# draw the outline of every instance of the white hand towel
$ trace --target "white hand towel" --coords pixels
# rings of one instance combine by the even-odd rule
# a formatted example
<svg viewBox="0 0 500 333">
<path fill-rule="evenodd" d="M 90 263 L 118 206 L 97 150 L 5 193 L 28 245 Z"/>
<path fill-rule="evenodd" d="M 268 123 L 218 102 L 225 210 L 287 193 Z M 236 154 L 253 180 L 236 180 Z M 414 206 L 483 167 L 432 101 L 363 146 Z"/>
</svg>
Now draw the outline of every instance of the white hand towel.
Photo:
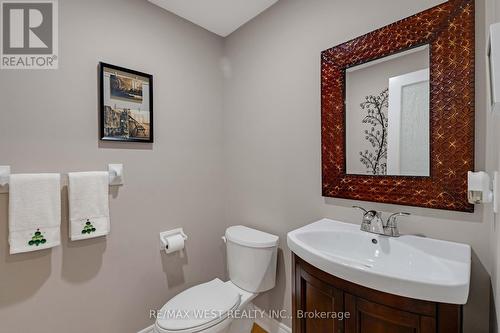
<svg viewBox="0 0 500 333">
<path fill-rule="evenodd" d="M 107 235 L 110 231 L 109 206 L 109 199 L 108 195 L 109 189 L 109 172 L 79 172 L 77 173 L 69 173 L 69 220 L 69 235 L 71 240 L 79 240 Z"/>
<path fill-rule="evenodd" d="M 10 176 L 9 185 L 9 241 L 11 254 L 26 252 L 49 248 L 60 245 L 61 202 L 60 193 L 60 174 L 14 174 Z"/>
</svg>

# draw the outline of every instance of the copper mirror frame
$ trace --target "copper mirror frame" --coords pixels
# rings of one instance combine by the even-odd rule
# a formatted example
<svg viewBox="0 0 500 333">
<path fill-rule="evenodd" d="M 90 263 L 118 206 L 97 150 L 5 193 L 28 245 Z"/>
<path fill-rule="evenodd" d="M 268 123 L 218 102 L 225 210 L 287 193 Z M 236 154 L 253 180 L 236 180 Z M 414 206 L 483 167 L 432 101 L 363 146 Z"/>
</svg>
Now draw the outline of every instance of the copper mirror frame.
<svg viewBox="0 0 500 333">
<path fill-rule="evenodd" d="M 452 0 L 322 52 L 321 76 L 322 132 L 322 196 L 368 201 L 468 212 L 473 212 L 474 208 L 467 200 L 467 171 L 474 170 L 474 103 L 475 99 L 474 74 L 475 41 L 474 36 L 474 0 Z M 345 153 L 345 69 L 350 67 L 380 58 L 428 43 L 430 50 L 430 177 L 350 175 L 346 174 Z"/>
</svg>

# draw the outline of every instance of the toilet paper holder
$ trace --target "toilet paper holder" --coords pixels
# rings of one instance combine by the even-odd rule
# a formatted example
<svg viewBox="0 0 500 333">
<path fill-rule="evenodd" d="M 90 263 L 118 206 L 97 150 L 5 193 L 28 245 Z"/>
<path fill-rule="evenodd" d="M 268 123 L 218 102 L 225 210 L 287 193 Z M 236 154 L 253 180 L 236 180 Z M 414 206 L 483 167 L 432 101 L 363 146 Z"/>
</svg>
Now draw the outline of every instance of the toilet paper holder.
<svg viewBox="0 0 500 333">
<path fill-rule="evenodd" d="M 160 232 L 160 250 L 164 250 L 167 246 L 167 240 L 166 242 L 167 237 L 174 235 L 180 234 L 184 239 L 185 242 L 188 238 L 188 236 L 184 233 L 183 228 L 177 228 L 168 231 Z"/>
</svg>

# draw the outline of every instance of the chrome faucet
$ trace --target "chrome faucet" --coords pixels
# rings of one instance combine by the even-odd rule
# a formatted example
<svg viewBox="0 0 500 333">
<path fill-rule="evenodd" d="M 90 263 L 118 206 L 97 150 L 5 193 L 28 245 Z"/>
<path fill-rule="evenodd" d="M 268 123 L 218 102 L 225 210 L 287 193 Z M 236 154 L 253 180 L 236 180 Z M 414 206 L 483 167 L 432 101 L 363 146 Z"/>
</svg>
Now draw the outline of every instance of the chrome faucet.
<svg viewBox="0 0 500 333">
<path fill-rule="evenodd" d="M 388 218 L 384 224 L 382 217 L 382 213 L 374 210 L 367 210 L 362 207 L 358 206 L 352 206 L 355 208 L 362 210 L 364 214 L 363 215 L 361 226 L 360 230 L 367 232 L 389 236 L 394 237 L 399 237 L 400 235 L 399 231 L 397 227 L 397 218 L 401 216 L 407 216 L 411 213 L 401 212 L 391 214 Z"/>
</svg>

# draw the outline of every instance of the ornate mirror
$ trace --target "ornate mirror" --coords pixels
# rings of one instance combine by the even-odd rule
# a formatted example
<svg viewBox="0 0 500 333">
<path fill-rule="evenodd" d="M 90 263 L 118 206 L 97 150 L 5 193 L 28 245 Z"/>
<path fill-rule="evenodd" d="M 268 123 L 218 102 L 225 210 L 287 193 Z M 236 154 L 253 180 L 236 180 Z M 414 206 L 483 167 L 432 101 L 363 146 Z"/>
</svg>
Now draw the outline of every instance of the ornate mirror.
<svg viewBox="0 0 500 333">
<path fill-rule="evenodd" d="M 467 171 L 474 169 L 474 0 L 452 0 L 322 52 L 322 171 L 324 196 L 472 212 L 474 207 L 467 200 Z"/>
</svg>

